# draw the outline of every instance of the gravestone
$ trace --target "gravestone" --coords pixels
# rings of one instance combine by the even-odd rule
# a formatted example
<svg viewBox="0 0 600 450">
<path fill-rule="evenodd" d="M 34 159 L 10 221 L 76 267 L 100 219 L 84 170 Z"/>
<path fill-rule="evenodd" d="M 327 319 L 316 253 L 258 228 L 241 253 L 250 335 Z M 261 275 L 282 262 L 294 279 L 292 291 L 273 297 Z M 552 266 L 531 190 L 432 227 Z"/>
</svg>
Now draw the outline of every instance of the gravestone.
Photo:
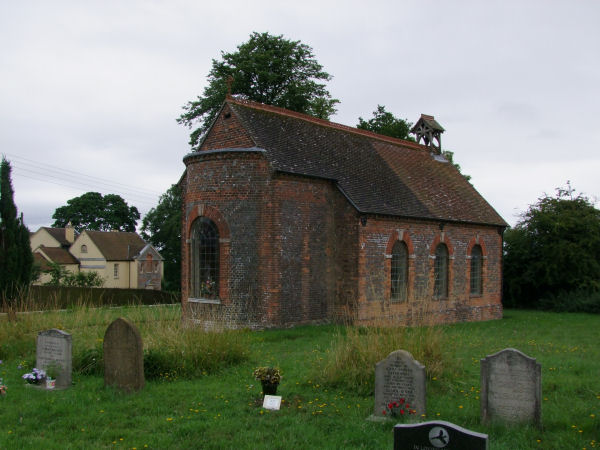
<svg viewBox="0 0 600 450">
<path fill-rule="evenodd" d="M 514 423 L 531 422 L 541 427 L 541 365 L 533 358 L 527 356 L 518 350 L 509 348 L 488 356 L 481 360 L 481 420 L 485 423 L 496 420 L 508 423 Z"/>
<path fill-rule="evenodd" d="M 104 373 L 105 385 L 115 387 L 130 392 L 141 390 L 145 384 L 143 362 L 143 343 L 138 329 L 131 323 L 123 318 L 118 318 L 110 324 L 105 333 L 103 346 L 104 356 Z"/>
<path fill-rule="evenodd" d="M 426 413 L 426 402 L 425 367 L 413 358 L 409 352 L 402 350 L 398 350 L 389 354 L 387 358 L 376 364 L 375 373 L 375 399 L 374 416 L 384 416 L 384 412 L 388 404 L 392 402 L 398 402 L 401 398 L 410 405 L 409 409 L 414 409 L 416 412 L 414 416 L 415 419 Z"/>
<path fill-rule="evenodd" d="M 36 345 L 36 368 L 48 371 L 48 368 L 53 368 L 57 370 L 55 386 L 56 389 L 64 389 L 70 387 L 72 383 L 72 337 L 70 334 L 58 329 L 50 329 L 38 333 Z"/>
<path fill-rule="evenodd" d="M 433 421 L 416 424 L 399 424 L 394 427 L 394 450 L 433 450 L 437 449 L 454 450 L 488 450 L 488 435 L 471 431 L 446 421 Z"/>
</svg>

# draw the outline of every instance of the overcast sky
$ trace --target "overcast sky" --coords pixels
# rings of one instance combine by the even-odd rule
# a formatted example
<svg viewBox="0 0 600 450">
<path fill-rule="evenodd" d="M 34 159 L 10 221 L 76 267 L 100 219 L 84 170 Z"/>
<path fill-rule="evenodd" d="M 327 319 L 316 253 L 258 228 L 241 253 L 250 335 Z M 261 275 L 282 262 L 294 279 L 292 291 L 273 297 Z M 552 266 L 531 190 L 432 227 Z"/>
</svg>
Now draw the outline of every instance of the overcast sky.
<svg viewBox="0 0 600 450">
<path fill-rule="evenodd" d="M 441 145 L 451 151 L 475 187 L 510 224 L 539 197 L 568 182 L 592 198 L 600 196 L 600 1 L 425 1 L 252 1 L 130 0 L 108 1 L 18 1 L 0 2 L 0 150 L 12 163 L 16 204 L 31 231 L 51 224 L 53 211 L 69 199 L 90 191 L 119 194 L 144 214 L 158 202 L 158 196 L 179 180 L 184 168 L 182 157 L 189 152 L 189 130 L 175 122 L 185 103 L 203 92 L 212 60 L 244 43 L 253 31 L 275 34 L 310 45 L 317 59 L 334 78 L 327 85 L 332 96 L 340 100 L 335 122 L 355 126 L 360 116 L 368 120 L 379 103 L 399 117 L 415 122 L 421 113 L 432 114 L 445 129 Z"/>
</svg>

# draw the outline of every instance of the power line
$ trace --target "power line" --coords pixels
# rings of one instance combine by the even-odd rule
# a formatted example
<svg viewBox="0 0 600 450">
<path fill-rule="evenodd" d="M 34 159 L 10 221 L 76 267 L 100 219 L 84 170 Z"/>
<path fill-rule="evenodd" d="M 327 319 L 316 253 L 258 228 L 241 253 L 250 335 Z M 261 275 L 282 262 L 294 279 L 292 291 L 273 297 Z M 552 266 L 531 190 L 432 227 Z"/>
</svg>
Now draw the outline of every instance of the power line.
<svg viewBox="0 0 600 450">
<path fill-rule="evenodd" d="M 154 198 L 161 195 L 161 193 L 136 186 L 129 185 L 113 180 L 102 178 L 92 175 L 67 169 L 36 161 L 20 156 L 8 153 L 4 153 L 11 158 L 14 168 L 18 168 L 32 172 L 47 177 L 60 179 L 62 182 L 75 183 L 93 188 L 99 183 L 112 189 L 117 189 L 138 195 Z M 95 181 L 96 184 L 91 184 L 90 181 Z"/>
<path fill-rule="evenodd" d="M 39 178 L 27 175 L 20 173 L 19 176 L 37 181 L 41 181 L 47 183 L 65 187 L 78 190 L 79 191 L 87 191 L 87 188 L 83 189 L 80 187 L 75 186 L 54 181 L 46 180 Z M 148 199 L 135 198 L 135 196 L 126 194 L 122 192 L 116 192 L 117 194 L 122 196 L 131 200 L 135 200 L 136 203 L 140 203 L 149 205 L 153 206 L 159 201 L 156 198 L 152 201 Z M 116 193 L 109 191 L 104 191 L 103 194 L 112 193 Z"/>
</svg>

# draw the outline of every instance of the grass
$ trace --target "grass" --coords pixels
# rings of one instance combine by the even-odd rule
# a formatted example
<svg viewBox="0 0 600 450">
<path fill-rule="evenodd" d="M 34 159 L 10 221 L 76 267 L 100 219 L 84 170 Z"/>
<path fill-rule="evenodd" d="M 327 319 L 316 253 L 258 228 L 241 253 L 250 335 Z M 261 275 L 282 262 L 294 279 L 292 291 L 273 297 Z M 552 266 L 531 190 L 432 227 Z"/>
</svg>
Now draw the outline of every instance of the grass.
<svg viewBox="0 0 600 450">
<path fill-rule="evenodd" d="M 16 366 L 35 357 L 35 336 L 39 330 L 61 325 L 73 335 L 74 348 L 94 346 L 110 321 L 119 316 L 126 316 L 139 327 L 145 341 L 160 341 L 158 328 L 177 330 L 179 309 L 141 307 L 90 311 L 76 310 L 59 313 L 28 315 L 15 324 L 0 316 L 0 376 L 8 387 L 8 394 L 0 399 L 0 449 L 25 448 L 288 448 L 391 448 L 393 442 L 392 423 L 375 423 L 364 420 L 373 412 L 373 394 L 332 380 L 327 375 L 329 361 L 356 347 L 369 331 L 331 326 L 307 327 L 239 333 L 228 339 L 241 342 L 247 352 L 241 357 L 204 375 L 168 382 L 161 378 L 148 382 L 143 392 L 127 395 L 103 386 L 102 376 L 74 374 L 74 387 L 64 391 L 44 392 L 25 387 L 20 377 L 26 371 Z M 436 336 L 444 341 L 433 346 L 445 363 L 430 373 L 427 385 L 427 420 L 445 420 L 490 435 L 490 449 L 588 449 L 600 447 L 600 332 L 600 316 L 507 310 L 504 320 L 444 326 Z M 517 348 L 542 363 L 542 430 L 527 426 L 505 427 L 500 425 L 482 426 L 479 419 L 479 359 L 507 347 Z M 269 412 L 261 408 L 260 384 L 251 377 L 254 367 L 272 365 L 281 367 L 284 376 L 277 393 L 283 396 L 282 410 Z M 176 339 L 164 346 L 176 349 Z M 427 331 L 412 330 L 417 336 Z"/>
</svg>

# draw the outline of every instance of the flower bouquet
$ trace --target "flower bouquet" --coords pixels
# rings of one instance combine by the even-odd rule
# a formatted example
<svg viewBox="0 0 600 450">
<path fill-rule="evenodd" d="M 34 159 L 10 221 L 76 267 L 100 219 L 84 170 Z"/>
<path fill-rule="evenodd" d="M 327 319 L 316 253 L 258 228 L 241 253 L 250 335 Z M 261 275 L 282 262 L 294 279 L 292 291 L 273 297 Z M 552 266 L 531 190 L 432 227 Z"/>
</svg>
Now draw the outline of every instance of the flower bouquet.
<svg viewBox="0 0 600 450">
<path fill-rule="evenodd" d="M 406 402 L 404 398 L 399 399 L 399 401 L 395 401 L 388 403 L 385 410 L 381 413 L 385 416 L 396 417 L 402 417 L 406 415 L 412 415 L 416 414 L 416 410 L 410 408 L 410 404 Z"/>
<path fill-rule="evenodd" d="M 278 384 L 281 380 L 281 373 L 279 368 L 273 367 L 259 367 L 254 370 L 253 376 L 258 380 L 261 381 L 264 396 L 265 395 L 272 395 L 276 394 Z"/>
<path fill-rule="evenodd" d="M 33 368 L 32 372 L 24 374 L 22 377 L 28 384 L 39 385 L 45 383 L 47 375 L 45 371 L 41 369 Z"/>
</svg>

